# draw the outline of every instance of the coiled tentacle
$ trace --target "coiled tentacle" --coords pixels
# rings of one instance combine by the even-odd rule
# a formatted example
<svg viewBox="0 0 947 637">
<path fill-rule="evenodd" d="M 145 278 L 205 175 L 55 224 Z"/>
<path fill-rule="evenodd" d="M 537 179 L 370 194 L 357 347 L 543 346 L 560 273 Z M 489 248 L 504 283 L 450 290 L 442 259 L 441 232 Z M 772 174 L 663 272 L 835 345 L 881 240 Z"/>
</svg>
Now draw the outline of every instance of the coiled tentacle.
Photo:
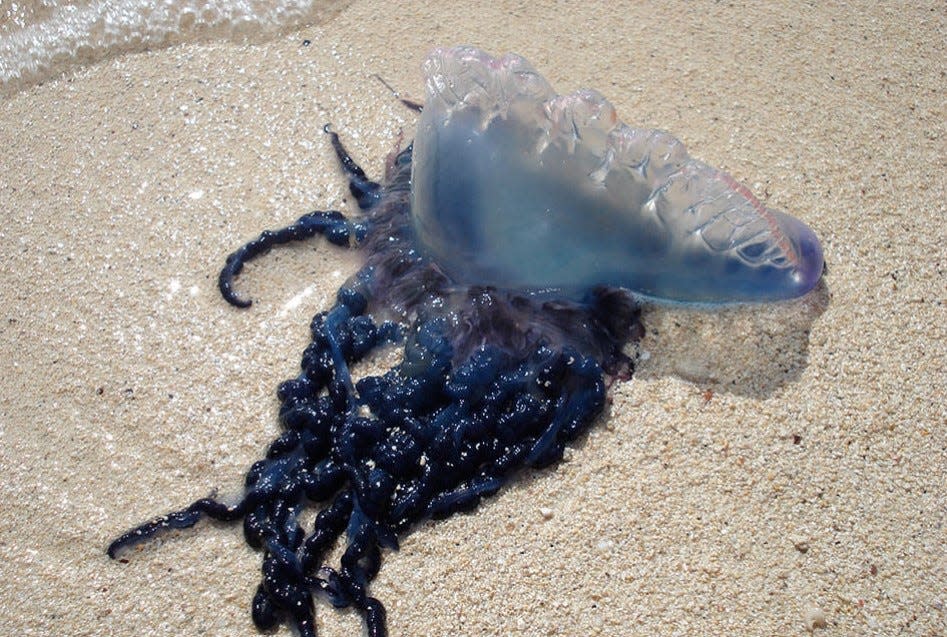
<svg viewBox="0 0 947 637">
<path fill-rule="evenodd" d="M 363 239 L 367 231 L 364 224 L 354 223 L 348 220 L 340 211 L 316 211 L 306 214 L 289 226 L 276 230 L 267 230 L 228 256 L 224 267 L 219 274 L 218 287 L 225 300 L 232 305 L 243 308 L 251 306 L 253 301 L 238 296 L 233 287 L 233 281 L 240 273 L 246 263 L 266 253 L 277 245 L 309 239 L 319 234 L 323 235 L 333 244 L 347 247 L 352 240 L 357 244 Z"/>
</svg>

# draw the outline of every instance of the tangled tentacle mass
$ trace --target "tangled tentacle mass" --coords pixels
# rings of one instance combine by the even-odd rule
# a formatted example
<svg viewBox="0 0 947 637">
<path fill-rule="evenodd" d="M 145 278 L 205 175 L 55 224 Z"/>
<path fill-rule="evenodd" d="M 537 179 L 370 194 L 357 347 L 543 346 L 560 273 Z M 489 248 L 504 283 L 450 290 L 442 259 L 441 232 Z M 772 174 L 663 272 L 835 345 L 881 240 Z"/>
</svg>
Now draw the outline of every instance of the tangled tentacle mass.
<svg viewBox="0 0 947 637">
<path fill-rule="evenodd" d="M 487 288 L 457 286 L 416 250 L 410 223 L 411 146 L 389 159 L 385 184 L 371 181 L 326 128 L 363 215 L 353 221 L 336 211 L 309 213 L 287 228 L 265 232 L 232 254 L 220 274 L 219 288 L 226 301 L 244 308 L 251 303 L 235 293 L 232 283 L 245 263 L 279 244 L 322 235 L 335 245 L 358 247 L 366 253 L 364 267 L 339 290 L 334 308 L 316 315 L 310 325 L 312 340 L 302 355 L 300 374 L 278 386 L 280 434 L 247 473 L 243 498 L 232 506 L 208 497 L 128 531 L 107 548 L 111 557 L 165 530 L 192 527 L 203 517 L 229 521 L 242 520 L 247 544 L 263 552 L 262 577 L 252 603 L 252 619 L 262 631 L 287 621 L 303 636 L 315 635 L 314 596 L 320 596 L 336 607 L 358 609 L 372 637 L 386 635 L 385 608 L 368 590 L 382 563 L 382 550 L 398 548 L 398 538 L 420 521 L 474 509 L 483 498 L 495 494 L 519 468 L 548 466 L 561 458 L 566 445 L 584 432 L 604 408 L 606 396 L 605 373 L 630 374 L 631 362 L 622 352 L 622 345 L 641 337 L 637 306 L 618 290 L 595 289 L 580 303 Z M 385 344 L 403 347 L 402 362 L 382 375 L 353 379 L 350 367 Z M 327 565 L 326 556 L 344 534 L 345 549 L 337 566 Z M 322 507 L 310 529 L 302 528 L 300 516 L 310 507 Z"/>
</svg>

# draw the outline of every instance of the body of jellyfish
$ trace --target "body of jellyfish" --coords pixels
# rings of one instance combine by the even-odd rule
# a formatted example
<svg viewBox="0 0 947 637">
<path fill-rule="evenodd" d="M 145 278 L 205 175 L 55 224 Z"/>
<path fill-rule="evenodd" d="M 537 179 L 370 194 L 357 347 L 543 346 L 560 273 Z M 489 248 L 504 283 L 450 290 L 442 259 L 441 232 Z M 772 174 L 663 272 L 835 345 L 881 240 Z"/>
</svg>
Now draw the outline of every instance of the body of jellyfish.
<svg viewBox="0 0 947 637">
<path fill-rule="evenodd" d="M 605 399 L 604 367 L 627 374 L 631 361 L 622 353 L 622 345 L 640 334 L 637 308 L 631 298 L 615 290 L 593 290 L 583 303 L 531 298 L 485 287 L 458 288 L 414 247 L 408 212 L 412 148 L 402 151 L 391 161 L 384 185 L 372 182 L 349 156 L 335 133 L 329 133 L 358 205 L 367 213 L 362 221 L 351 221 L 337 211 L 309 213 L 287 228 L 265 232 L 230 256 L 220 276 L 220 291 L 231 304 L 244 307 L 250 304 L 235 294 L 231 283 L 245 263 L 279 244 L 322 235 L 336 245 L 359 244 L 367 253 L 367 264 L 339 290 L 334 308 L 316 315 L 311 324 L 312 341 L 303 354 L 300 374 L 279 386 L 281 434 L 246 475 L 244 497 L 232 506 L 209 497 L 129 531 L 108 547 L 110 557 L 162 531 L 191 527 L 204 516 L 219 520 L 243 520 L 246 542 L 264 552 L 261 581 L 252 604 L 253 621 L 263 630 L 287 620 L 303 635 L 315 634 L 312 596 L 321 594 L 338 608 L 353 607 L 363 613 L 370 636 L 386 635 L 384 606 L 368 594 L 368 584 L 379 571 L 382 548 L 397 549 L 397 538 L 418 521 L 473 509 L 483 497 L 494 494 L 519 467 L 544 467 L 561 458 L 565 445 L 580 435 L 601 412 Z M 366 376 L 354 383 L 349 368 L 381 345 L 403 343 L 402 362 L 382 376 Z M 323 559 L 343 534 L 348 544 L 337 567 L 326 566 Z M 300 516 L 310 506 L 322 506 L 309 533 L 301 527 Z M 398 317 L 399 321 L 374 321 L 372 312 Z"/>
<path fill-rule="evenodd" d="M 128 531 L 107 548 L 111 557 L 165 530 L 193 527 L 202 517 L 242 522 L 247 544 L 263 552 L 261 580 L 252 602 L 252 620 L 263 631 L 287 622 L 303 636 L 315 635 L 314 596 L 361 613 L 370 637 L 387 635 L 385 607 L 368 592 L 386 549 L 397 550 L 399 538 L 421 520 L 472 510 L 524 467 L 544 467 L 561 459 L 565 448 L 591 425 L 606 404 L 606 378 L 630 376 L 634 363 L 623 351 L 643 335 L 635 294 L 699 303 L 787 298 L 808 291 L 822 259 L 817 240 L 801 222 L 765 208 L 727 175 L 692 160 L 670 135 L 619 126 L 603 97 L 588 92 L 558 97 L 521 57 L 496 59 L 473 48 L 437 49 L 426 63 L 428 93 L 415 142 L 388 159 L 385 179 L 373 182 L 350 156 L 335 133 L 326 129 L 361 213 L 351 220 L 337 211 L 311 212 L 284 229 L 265 232 L 229 256 L 218 281 L 223 297 L 238 308 L 250 305 L 232 287 L 244 264 L 278 245 L 321 235 L 335 245 L 356 247 L 365 254 L 364 266 L 338 291 L 334 307 L 313 317 L 299 375 L 278 386 L 280 434 L 246 476 L 243 497 L 233 505 L 208 497 Z M 382 346 L 401 346 L 402 360 L 385 374 L 354 377 L 351 367 Z M 327 564 L 328 552 L 341 541 L 345 545 L 337 565 Z M 320 509 L 309 529 L 302 528 L 301 515 L 312 507 Z M 674 218 L 673 205 L 686 220 Z"/>
</svg>

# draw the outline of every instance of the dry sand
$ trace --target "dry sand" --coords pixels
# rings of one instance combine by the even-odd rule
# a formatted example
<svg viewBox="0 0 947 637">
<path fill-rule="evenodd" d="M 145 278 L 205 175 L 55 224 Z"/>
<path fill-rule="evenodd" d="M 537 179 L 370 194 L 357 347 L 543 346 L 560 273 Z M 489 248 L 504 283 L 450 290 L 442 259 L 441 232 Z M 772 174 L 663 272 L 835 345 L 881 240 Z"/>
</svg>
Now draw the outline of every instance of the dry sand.
<svg viewBox="0 0 947 637">
<path fill-rule="evenodd" d="M 432 45 L 468 43 L 527 56 L 562 92 L 591 85 L 611 97 L 626 122 L 672 130 L 697 157 L 730 171 L 775 206 L 804 218 L 824 240 L 828 269 L 825 285 L 801 302 L 708 315 L 651 308 L 639 375 L 614 389 L 610 413 L 560 467 L 522 478 L 473 514 L 419 527 L 387 561 L 372 591 L 387 604 L 391 635 L 802 635 L 809 627 L 824 635 L 944 635 L 947 631 L 947 374 L 947 155 L 944 3 L 766 3 L 643 3 L 606 11 L 591 3 L 532 3 L 473 9 L 446 2 L 376 2 L 354 2 L 329 23 L 261 46 L 194 45 L 107 61 L 0 102 L 0 308 L 0 633 L 7 635 L 257 635 L 247 614 L 260 558 L 242 543 L 240 528 L 210 525 L 131 551 L 126 565 L 105 558 L 106 543 L 129 526 L 218 489 L 230 494 L 276 431 L 274 386 L 295 373 L 311 317 L 356 265 L 342 251 L 315 243 L 276 252 L 248 270 L 239 285 L 258 300 L 251 311 L 235 311 L 219 299 L 214 279 L 225 254 L 263 228 L 281 225 L 312 208 L 346 207 L 344 185 L 320 126 L 329 120 L 375 176 L 402 129 L 409 138 L 415 121 L 371 76 L 376 72 L 409 96 L 421 96 L 419 62 Z M 320 636 L 359 636 L 359 619 L 318 602 Z"/>
</svg>

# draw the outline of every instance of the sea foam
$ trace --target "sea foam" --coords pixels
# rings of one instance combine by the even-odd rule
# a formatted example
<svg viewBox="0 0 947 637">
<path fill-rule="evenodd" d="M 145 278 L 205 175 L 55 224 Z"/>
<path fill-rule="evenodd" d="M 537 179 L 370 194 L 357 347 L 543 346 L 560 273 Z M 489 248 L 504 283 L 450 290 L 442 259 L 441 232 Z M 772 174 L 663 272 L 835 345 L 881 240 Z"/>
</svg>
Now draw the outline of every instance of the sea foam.
<svg viewBox="0 0 947 637">
<path fill-rule="evenodd" d="M 339 0 L 117 0 L 31 0 L 27 2 L 4 3 L 0 17 L 0 95 L 6 95 L 55 76 L 70 68 L 125 53 L 165 47 L 178 43 L 224 39 L 240 42 L 259 42 L 283 33 L 320 22 L 335 14 L 346 2 Z"/>
</svg>

